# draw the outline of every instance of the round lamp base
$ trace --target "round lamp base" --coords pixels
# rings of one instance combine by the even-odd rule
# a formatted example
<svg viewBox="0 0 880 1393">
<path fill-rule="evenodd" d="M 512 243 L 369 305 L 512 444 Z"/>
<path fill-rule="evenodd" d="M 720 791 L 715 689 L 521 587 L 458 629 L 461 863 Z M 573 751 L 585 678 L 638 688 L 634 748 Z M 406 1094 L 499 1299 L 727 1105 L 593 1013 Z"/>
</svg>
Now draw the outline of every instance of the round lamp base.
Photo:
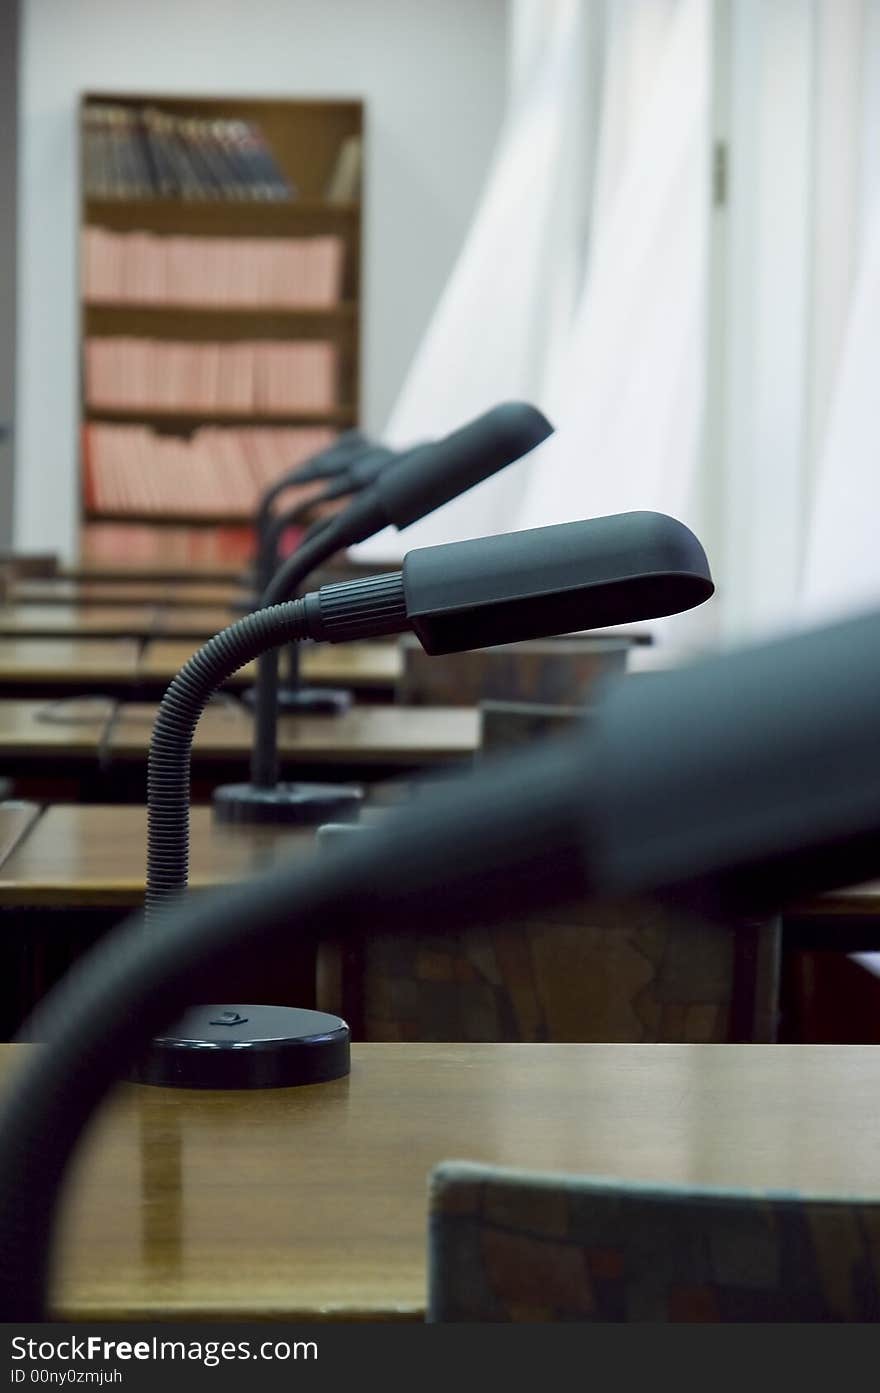
<svg viewBox="0 0 880 1393">
<path fill-rule="evenodd" d="M 261 1005 L 202 1005 L 190 1009 L 167 1030 L 152 1040 L 146 1052 L 128 1074 L 130 1081 L 159 1086 L 217 1090 L 287 1087 L 323 1082 L 346 1076 L 350 1071 L 350 1031 L 345 1021 L 335 1015 L 303 1009 Z"/>
<path fill-rule="evenodd" d="M 270 788 L 244 783 L 220 786 L 213 792 L 213 807 L 215 820 L 224 823 L 315 825 L 328 821 L 342 821 L 358 819 L 363 800 L 363 789 L 358 786 L 309 783 L 280 783 Z"/>
<path fill-rule="evenodd" d="M 308 715 L 342 715 L 351 708 L 353 699 L 351 692 L 345 689 L 333 688 L 282 687 L 277 692 L 277 709 L 279 714 Z M 255 705 L 254 688 L 248 688 L 242 694 L 241 701 L 251 709 Z"/>
</svg>

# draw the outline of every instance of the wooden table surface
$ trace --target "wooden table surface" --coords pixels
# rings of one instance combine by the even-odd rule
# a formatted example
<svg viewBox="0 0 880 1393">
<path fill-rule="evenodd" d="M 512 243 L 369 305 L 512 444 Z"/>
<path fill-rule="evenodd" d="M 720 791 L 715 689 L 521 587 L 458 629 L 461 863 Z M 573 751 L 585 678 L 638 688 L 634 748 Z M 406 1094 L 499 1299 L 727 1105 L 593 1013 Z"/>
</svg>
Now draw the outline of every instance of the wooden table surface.
<svg viewBox="0 0 880 1393">
<path fill-rule="evenodd" d="M 56 1251 L 54 1314 L 77 1320 L 161 1318 L 419 1319 L 425 1304 L 427 1178 L 434 1164 L 452 1158 L 659 1182 L 880 1195 L 880 1111 L 873 1104 L 880 1090 L 880 1051 L 871 1046 L 415 1044 L 355 1044 L 350 1077 L 301 1089 L 199 1093 L 122 1085 L 101 1112 L 75 1162 Z M 26 1046 L 1 1046 L 0 1072 L 7 1071 Z"/>
<path fill-rule="evenodd" d="M 65 607 L 84 605 L 149 605 L 226 606 L 238 600 L 244 593 L 241 587 L 233 582 L 197 582 L 190 584 L 165 580 L 77 580 L 67 577 L 44 578 L 15 581 L 9 601 L 16 606 L 25 604 L 54 605 Z"/>
<path fill-rule="evenodd" d="M 79 698 L 58 704 L 50 700 L 0 701 L 0 755 L 7 759 L 26 755 L 98 755 L 113 711 L 113 703 L 101 698 Z M 14 767 L 4 772 L 14 774 Z"/>
<path fill-rule="evenodd" d="M 42 810 L 41 806 L 34 802 L 19 800 L 7 800 L 0 803 L 0 868 L 2 868 L 31 827 L 41 814 Z"/>
<path fill-rule="evenodd" d="M 39 637 L 84 638 L 101 637 L 144 638 L 162 631 L 159 626 L 160 616 L 167 611 L 154 605 L 116 605 L 96 604 L 77 606 L 64 606 L 24 603 L 0 605 L 0 635 L 7 637 Z"/>
<path fill-rule="evenodd" d="M 125 580 L 165 581 L 190 583 L 196 580 L 203 582 L 234 582 L 241 573 L 245 564 L 242 560 L 214 561 L 183 560 L 149 561 L 119 558 L 113 560 L 84 556 L 77 561 L 60 567 L 58 573 L 61 577 L 79 580 L 98 580 L 102 582 Z"/>
<path fill-rule="evenodd" d="M 355 706 L 339 716 L 280 716 L 278 723 L 278 750 L 287 763 L 351 764 L 382 764 L 409 761 L 420 765 L 439 764 L 471 758 L 479 746 L 479 715 L 475 709 L 448 707 L 373 706 Z M 250 753 L 253 743 L 253 720 L 250 712 L 237 704 L 209 706 L 200 719 L 193 744 L 193 759 Z M 149 746 L 157 705 L 150 703 L 126 703 L 120 707 L 108 736 L 106 749 L 110 759 L 143 759 Z"/>
<path fill-rule="evenodd" d="M 0 906 L 133 906 L 143 901 L 147 838 L 146 808 L 138 805 L 51 805 L 42 812 L 32 804 L 22 805 L 32 810 L 29 823 L 17 829 L 16 841 L 3 856 L 4 842 L 14 827 L 11 805 L 0 805 Z M 281 859 L 314 853 L 316 829 L 261 826 L 225 826 L 214 822 L 211 808 L 200 805 L 191 809 L 190 885 L 195 888 L 246 877 Z"/>
<path fill-rule="evenodd" d="M 244 612 L 229 605 L 209 607 L 185 604 L 158 603 L 152 602 L 126 605 L 107 603 L 67 604 L 26 602 L 0 605 L 0 636 L 13 637 L 99 638 L 106 637 L 145 639 L 164 635 L 189 639 L 191 649 L 240 618 Z"/>
<path fill-rule="evenodd" d="M 136 638 L 43 636 L 37 637 L 0 638 L 0 687 L 44 683 L 47 690 L 89 684 L 135 685 L 139 682 L 162 685 L 170 681 L 198 647 L 198 640 L 156 639 L 144 642 Z M 366 691 L 392 691 L 402 673 L 402 658 L 398 645 L 391 640 L 337 645 L 306 644 L 301 658 L 304 680 L 319 685 L 336 685 Z M 255 664 L 250 664 L 231 677 L 229 686 L 244 686 L 254 682 Z"/>
<path fill-rule="evenodd" d="M 787 908 L 786 915 L 791 917 L 805 918 L 824 916 L 831 914 L 839 917 L 873 915 L 880 916 L 880 880 L 875 880 L 853 887 L 847 887 L 796 902 Z"/>
<path fill-rule="evenodd" d="M 57 638 L 0 638 L 0 685 L 45 682 L 47 688 L 86 683 L 126 683 L 135 681 L 140 665 L 140 643 L 133 639 L 103 638 Z"/>
<path fill-rule="evenodd" d="M 402 656 L 398 644 L 392 640 L 331 645 L 327 644 L 305 644 L 301 657 L 301 669 L 304 680 L 325 685 L 390 688 L 396 684 L 402 674 Z M 142 677 L 170 681 L 192 655 L 198 645 L 193 641 L 157 638 L 147 644 L 142 656 L 139 670 Z M 229 680 L 231 684 L 252 683 L 255 676 L 256 664 L 249 664 Z"/>
</svg>

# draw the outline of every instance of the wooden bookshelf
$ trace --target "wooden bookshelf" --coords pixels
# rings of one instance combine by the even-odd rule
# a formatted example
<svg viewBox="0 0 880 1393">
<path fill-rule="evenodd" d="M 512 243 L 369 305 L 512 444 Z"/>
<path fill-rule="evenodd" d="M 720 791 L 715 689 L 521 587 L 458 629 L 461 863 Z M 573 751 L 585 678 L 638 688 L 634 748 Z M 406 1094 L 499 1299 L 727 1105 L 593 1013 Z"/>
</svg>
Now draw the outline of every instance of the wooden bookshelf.
<svg viewBox="0 0 880 1393">
<path fill-rule="evenodd" d="M 341 299 L 329 306 L 184 305 L 81 299 L 80 340 L 122 338 L 201 344 L 270 341 L 320 341 L 334 344 L 337 372 L 335 404 L 329 410 L 247 411 L 237 409 L 183 410 L 154 407 L 113 408 L 89 404 L 82 374 L 81 423 L 84 428 L 94 423 L 144 426 L 160 434 L 190 438 L 200 427 L 325 427 L 333 432 L 356 426 L 360 420 L 361 260 L 361 197 L 340 203 L 327 199 L 328 186 L 344 142 L 354 135 L 363 139 L 364 113 L 360 100 L 272 100 L 101 92 L 89 92 L 81 98 L 80 146 L 83 178 L 79 233 L 94 226 L 110 233 L 152 233 L 158 237 L 253 238 L 303 238 L 332 235 L 343 243 Z M 295 188 L 294 196 L 276 202 L 205 197 L 93 197 L 85 184 L 84 109 L 94 103 L 133 109 L 151 108 L 177 116 L 240 119 L 257 123 L 281 171 Z M 84 447 L 81 465 L 81 554 L 88 563 L 94 542 L 103 565 L 108 563 L 108 538 L 115 523 L 155 526 L 157 558 L 163 553 L 162 535 L 171 524 L 196 528 L 193 559 L 204 553 L 205 529 L 242 523 L 242 510 L 218 508 L 202 516 L 169 508 L 168 514 L 97 506 L 88 491 Z"/>
<path fill-rule="evenodd" d="M 164 430 L 189 431 L 202 424 L 284 425 L 327 424 L 340 427 L 354 425 L 357 410 L 350 406 L 341 406 L 328 411 L 268 412 L 255 413 L 218 409 L 198 412 L 159 408 L 140 408 L 122 409 L 102 408 L 86 409 L 84 419 L 88 421 L 103 421 L 160 426 Z"/>
</svg>

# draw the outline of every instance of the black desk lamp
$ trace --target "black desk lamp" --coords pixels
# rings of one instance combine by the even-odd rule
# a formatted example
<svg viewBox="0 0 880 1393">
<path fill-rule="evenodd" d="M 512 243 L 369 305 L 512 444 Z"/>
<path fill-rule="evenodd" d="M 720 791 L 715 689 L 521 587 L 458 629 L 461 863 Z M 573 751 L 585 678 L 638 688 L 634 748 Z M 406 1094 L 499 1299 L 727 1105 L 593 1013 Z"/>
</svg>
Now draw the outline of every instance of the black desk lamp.
<svg viewBox="0 0 880 1393">
<path fill-rule="evenodd" d="M 386 464 L 398 457 L 391 449 L 367 444 L 328 478 L 322 491 L 296 503 L 286 510 L 272 513 L 260 526 L 255 579 L 255 594 L 252 607 L 259 607 L 261 596 L 270 584 L 279 564 L 279 548 L 286 531 L 300 522 L 321 504 L 350 497 L 368 487 Z M 316 688 L 304 687 L 299 680 L 299 646 L 291 643 L 285 651 L 287 669 L 284 681 L 277 686 L 277 711 L 298 714 L 339 714 L 350 708 L 353 694 L 345 689 L 324 687 Z M 310 541 L 319 533 L 330 519 L 323 519 L 312 525 L 303 540 Z M 245 705 L 256 705 L 256 688 L 249 688 L 241 695 Z"/>
<path fill-rule="evenodd" d="M 275 501 L 286 491 L 292 487 L 323 481 L 330 483 L 364 452 L 372 448 L 371 440 L 358 430 L 350 430 L 339 435 L 323 450 L 301 462 L 276 480 L 261 495 L 255 519 L 258 559 L 265 533 L 273 518 Z"/>
<path fill-rule="evenodd" d="M 97 1105 L 149 1037 L 188 1002 L 194 979 L 206 986 L 256 953 L 268 955 L 294 932 L 351 939 L 369 930 L 368 916 L 389 932 L 476 923 L 582 897 L 651 892 L 764 911 L 798 895 L 862 880 L 877 872 L 880 843 L 880 613 L 636 682 L 609 687 L 589 726 L 450 785 L 445 785 L 306 866 L 278 868 L 261 880 L 189 900 L 146 934 L 139 918 L 114 934 L 77 965 L 41 1006 L 33 1031 L 48 1047 L 32 1053 L 6 1093 L 0 1116 L 0 1302 L 7 1321 L 45 1320 L 49 1254 L 62 1179 L 79 1137 Z"/>
<path fill-rule="evenodd" d="M 223 631 L 200 649 L 172 681 L 158 709 L 148 757 L 148 839 L 146 909 L 150 924 L 187 889 L 189 834 L 189 783 L 192 740 L 199 717 L 211 693 L 245 663 L 280 641 L 308 637 L 333 643 L 411 629 L 431 655 L 674 614 L 704 602 L 714 591 L 705 554 L 695 536 L 678 521 L 644 511 L 411 551 L 401 571 L 322 587 L 302 598 L 256 612 Z M 155 1042 L 138 1076 L 144 1081 L 182 1086 L 245 1087 L 308 1082 L 347 1071 L 348 1032 L 342 1020 L 279 1007 L 249 1007 L 246 1017 L 233 1007 L 209 1005 L 196 1008 Z"/>
<path fill-rule="evenodd" d="M 295 594 L 309 574 L 329 557 L 391 525 L 401 530 L 529 452 L 551 433 L 552 427 L 538 410 L 528 404 L 512 402 L 500 405 L 441 440 L 414 448 L 383 465 L 372 481 L 340 513 L 330 519 L 279 566 L 262 597 L 263 605 L 272 605 Z M 255 726 L 250 782 L 220 786 L 213 795 L 215 816 L 222 821 L 312 824 L 358 816 L 363 794 L 359 786 L 279 782 L 277 731 L 278 653 L 266 651 L 259 661 L 254 703 Z"/>
</svg>

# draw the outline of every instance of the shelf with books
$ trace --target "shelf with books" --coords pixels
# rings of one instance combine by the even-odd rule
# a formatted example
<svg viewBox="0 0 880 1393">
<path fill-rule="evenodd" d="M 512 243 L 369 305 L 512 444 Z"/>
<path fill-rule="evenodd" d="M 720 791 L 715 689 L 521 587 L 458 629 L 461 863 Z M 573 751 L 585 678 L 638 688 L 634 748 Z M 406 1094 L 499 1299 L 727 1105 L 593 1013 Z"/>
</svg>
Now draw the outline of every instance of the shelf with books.
<svg viewBox="0 0 880 1393">
<path fill-rule="evenodd" d="M 188 200 L 165 198 L 87 198 L 83 204 L 87 222 L 123 231 L 134 225 L 158 232 L 176 230 L 212 232 L 219 224 L 233 234 L 277 235 L 286 231 L 298 231 L 302 223 L 318 219 L 323 222 L 347 224 L 359 218 L 361 211 L 360 200 L 347 200 L 333 203 L 323 199 L 295 199 L 282 203 L 239 203 L 208 199 Z"/>
<path fill-rule="evenodd" d="M 356 332 L 360 306 L 354 301 L 344 301 L 333 306 L 283 309 L 257 309 L 250 307 L 190 307 L 184 316 L 176 306 L 127 303 L 109 304 L 84 304 L 83 309 L 83 331 L 85 336 L 107 337 L 121 335 L 210 341 L 265 338 L 269 339 L 352 334 Z"/>
<path fill-rule="evenodd" d="M 363 104 L 357 100 L 278 100 L 100 93 L 82 98 L 81 333 L 83 344 L 81 530 L 84 548 L 96 546 L 105 562 L 114 537 L 128 538 L 125 524 L 136 525 L 139 550 L 152 524 L 162 531 L 161 551 L 178 523 L 182 539 L 191 523 L 200 555 L 212 525 L 240 551 L 243 495 L 230 466 L 231 437 L 280 441 L 285 431 L 331 435 L 359 423 Z M 97 434 L 104 430 L 103 448 L 114 451 L 105 483 L 96 486 Z M 147 508 L 123 481 L 139 473 L 150 482 Z M 332 358 L 332 387 L 316 366 L 320 353 Z M 126 361 L 110 371 L 118 349 Z M 230 352 L 239 368 L 226 365 Z"/>
<path fill-rule="evenodd" d="M 87 508 L 84 515 L 86 523 L 150 524 L 161 527 L 182 526 L 207 527 L 227 526 L 232 527 L 249 527 L 252 520 L 251 514 L 233 511 L 199 512 L 156 512 L 148 510 L 102 510 Z"/>
<path fill-rule="evenodd" d="M 156 408 L 87 408 L 84 414 L 85 421 L 151 425 L 184 433 L 206 424 L 257 426 L 306 425 L 319 424 L 347 428 L 355 424 L 357 412 L 353 406 L 338 406 L 328 410 L 281 412 L 245 412 L 219 409 L 190 411 Z"/>
</svg>

